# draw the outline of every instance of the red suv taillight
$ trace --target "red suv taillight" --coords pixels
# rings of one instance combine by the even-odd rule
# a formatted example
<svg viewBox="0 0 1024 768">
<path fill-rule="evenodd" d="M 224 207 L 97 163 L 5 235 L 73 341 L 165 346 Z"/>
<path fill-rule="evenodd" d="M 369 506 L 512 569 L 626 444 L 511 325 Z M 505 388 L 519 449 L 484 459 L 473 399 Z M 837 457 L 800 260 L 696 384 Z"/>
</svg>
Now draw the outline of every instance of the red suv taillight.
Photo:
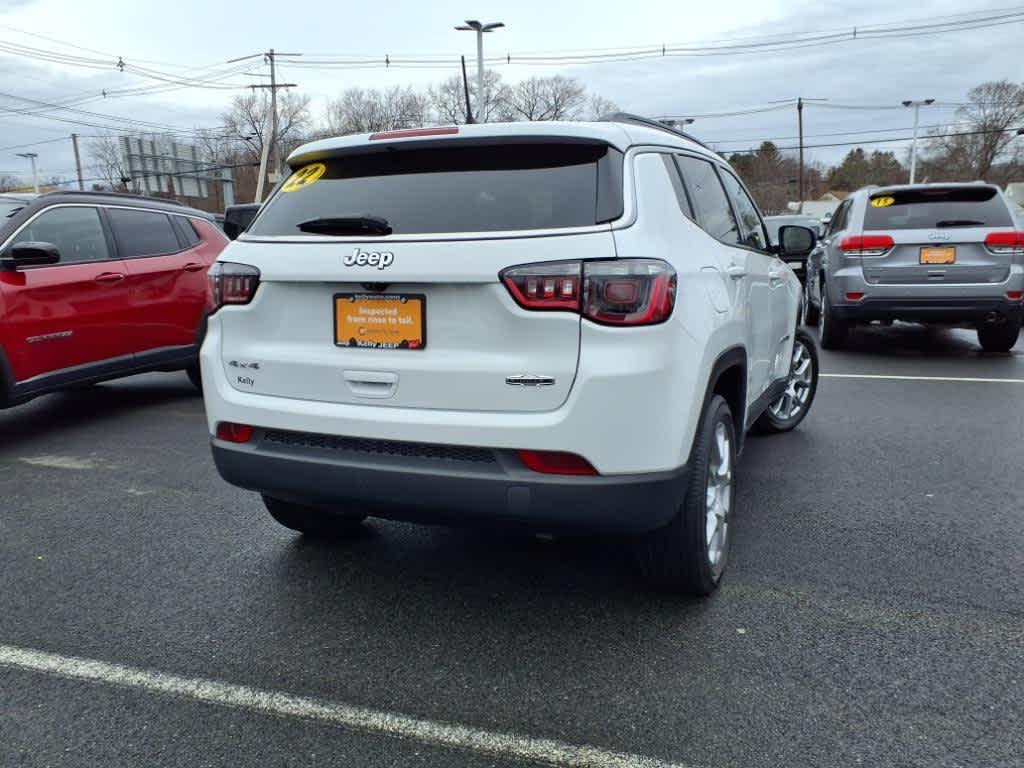
<svg viewBox="0 0 1024 768">
<path fill-rule="evenodd" d="M 518 455 L 523 464 L 532 471 L 548 474 L 583 476 L 595 476 L 599 473 L 585 458 L 572 453 L 553 451 L 518 450 Z"/>
<path fill-rule="evenodd" d="M 574 311 L 599 324 L 622 326 L 650 325 L 663 322 L 670 316 L 674 306 L 676 290 L 676 272 L 667 262 L 654 259 L 617 259 L 613 260 L 559 262 L 518 266 L 501 271 L 499 276 L 517 303 L 525 309 L 544 311 Z"/>
<path fill-rule="evenodd" d="M 1015 254 L 1024 250 L 1024 232 L 1016 231 L 1000 231 L 989 233 L 985 239 L 985 245 L 987 249 L 993 253 L 1000 254 Z"/>
<path fill-rule="evenodd" d="M 211 314 L 226 305 L 245 305 L 251 301 L 259 285 L 260 273 L 256 267 L 229 262 L 215 262 L 208 271 L 207 311 Z"/>
<path fill-rule="evenodd" d="M 840 243 L 840 248 L 845 255 L 856 256 L 881 256 L 888 252 L 894 245 L 894 239 L 888 235 L 860 235 L 844 237 Z"/>
<path fill-rule="evenodd" d="M 246 443 L 250 441 L 255 431 L 252 426 L 229 422 L 218 422 L 216 425 L 215 437 L 219 440 L 234 443 Z"/>
</svg>

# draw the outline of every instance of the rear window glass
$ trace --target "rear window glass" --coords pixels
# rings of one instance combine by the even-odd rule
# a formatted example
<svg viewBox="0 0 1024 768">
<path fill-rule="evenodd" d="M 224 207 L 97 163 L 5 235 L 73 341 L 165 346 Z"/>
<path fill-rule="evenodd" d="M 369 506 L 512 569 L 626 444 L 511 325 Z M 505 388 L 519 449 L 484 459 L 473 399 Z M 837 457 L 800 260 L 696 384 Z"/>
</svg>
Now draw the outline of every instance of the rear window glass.
<svg viewBox="0 0 1024 768">
<path fill-rule="evenodd" d="M 369 216 L 385 219 L 394 234 L 510 231 L 590 226 L 622 215 L 621 153 L 605 145 L 571 143 L 537 143 L 493 146 L 396 149 L 330 159 L 314 172 L 296 174 L 297 183 L 286 182 L 265 206 L 248 232 L 254 236 L 302 235 L 299 224 L 317 218 Z"/>
<path fill-rule="evenodd" d="M 994 188 L 980 186 L 975 188 L 926 188 L 888 192 L 880 191 L 871 195 L 868 202 L 864 225 L 864 230 L 896 230 L 965 227 L 1012 227 L 1012 220 L 1008 209 Z"/>
<path fill-rule="evenodd" d="M 159 255 L 177 252 L 182 249 L 168 215 L 156 212 L 110 208 L 108 212 L 108 217 L 118 243 L 121 256 L 127 258 Z"/>
</svg>

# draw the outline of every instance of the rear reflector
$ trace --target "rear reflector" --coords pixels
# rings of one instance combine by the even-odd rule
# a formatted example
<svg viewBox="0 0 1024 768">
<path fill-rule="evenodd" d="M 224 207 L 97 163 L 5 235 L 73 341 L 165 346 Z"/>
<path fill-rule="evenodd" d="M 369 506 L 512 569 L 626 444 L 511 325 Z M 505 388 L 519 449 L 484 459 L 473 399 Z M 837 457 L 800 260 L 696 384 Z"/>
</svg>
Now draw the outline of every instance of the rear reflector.
<svg viewBox="0 0 1024 768">
<path fill-rule="evenodd" d="M 1008 300 L 1013 301 L 1021 301 L 1024 297 L 1024 291 L 1007 291 L 1005 295 Z"/>
<path fill-rule="evenodd" d="M 218 422 L 216 426 L 216 439 L 233 443 L 246 443 L 250 441 L 254 432 L 253 427 L 246 425 L 229 422 Z"/>
<path fill-rule="evenodd" d="M 848 301 L 859 301 L 864 298 L 865 293 L 861 292 L 848 292 L 844 295 Z"/>
<path fill-rule="evenodd" d="M 877 256 L 883 255 L 894 246 L 894 239 L 888 235 L 865 235 L 863 236 L 849 236 L 842 239 L 840 243 L 840 248 L 846 255 Z"/>
<path fill-rule="evenodd" d="M 397 130 L 373 133 L 369 138 L 370 141 L 379 140 L 447 135 L 454 135 L 459 133 L 459 128 L 452 126 L 448 127 L 426 128 Z"/>
<path fill-rule="evenodd" d="M 566 452 L 519 450 L 518 455 L 522 462 L 532 471 L 548 474 L 586 476 L 596 476 L 598 473 L 590 463 L 578 455 Z"/>
<path fill-rule="evenodd" d="M 985 239 L 985 246 L 994 253 L 1009 254 L 1014 253 L 1020 250 L 1024 250 L 1024 232 L 1008 231 L 990 232 Z"/>
</svg>

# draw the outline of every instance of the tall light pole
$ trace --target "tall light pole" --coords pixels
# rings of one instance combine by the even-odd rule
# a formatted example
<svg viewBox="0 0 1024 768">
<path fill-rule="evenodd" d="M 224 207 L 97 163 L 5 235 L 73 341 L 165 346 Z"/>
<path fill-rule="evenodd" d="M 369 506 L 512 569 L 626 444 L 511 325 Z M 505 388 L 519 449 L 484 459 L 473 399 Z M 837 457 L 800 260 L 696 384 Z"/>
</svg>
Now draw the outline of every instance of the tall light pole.
<svg viewBox="0 0 1024 768">
<path fill-rule="evenodd" d="M 916 174 L 916 152 L 919 122 L 919 110 L 921 106 L 925 106 L 933 104 L 936 99 L 927 99 L 923 100 L 906 100 L 901 103 L 905 107 L 914 107 L 914 115 L 913 134 L 911 150 L 911 163 L 909 183 L 914 185 Z"/>
<path fill-rule="evenodd" d="M 17 153 L 17 156 L 29 159 L 31 164 L 34 192 L 38 194 L 39 192 L 39 187 L 36 160 L 39 154 L 30 152 L 28 153 Z"/>
<path fill-rule="evenodd" d="M 459 31 L 475 31 L 477 36 L 477 52 L 478 72 L 476 122 L 482 122 L 481 118 L 484 113 L 484 69 L 483 46 L 483 34 L 505 26 L 502 22 L 495 22 L 483 24 L 476 20 L 467 20 L 464 26 L 454 27 Z"/>
</svg>

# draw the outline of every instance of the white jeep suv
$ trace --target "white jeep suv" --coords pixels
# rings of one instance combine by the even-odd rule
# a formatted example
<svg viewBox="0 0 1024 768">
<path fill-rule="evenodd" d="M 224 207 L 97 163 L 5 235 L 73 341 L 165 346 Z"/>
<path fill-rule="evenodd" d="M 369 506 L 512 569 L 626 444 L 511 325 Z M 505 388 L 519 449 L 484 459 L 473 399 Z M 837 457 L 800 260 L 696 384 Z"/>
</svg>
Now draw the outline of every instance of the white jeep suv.
<svg viewBox="0 0 1024 768">
<path fill-rule="evenodd" d="M 814 344 L 797 326 L 801 284 L 780 257 L 806 256 L 815 241 L 810 229 L 786 227 L 773 247 L 752 199 L 724 160 L 688 136 L 643 118 L 619 114 L 602 122 L 489 124 L 398 131 L 323 140 L 304 145 L 287 159 L 293 172 L 210 271 L 210 320 L 200 360 L 215 464 L 226 481 L 261 494 L 272 516 L 285 526 L 312 535 L 338 535 L 356 530 L 366 515 L 425 522 L 485 521 L 547 531 L 582 529 L 634 534 L 643 570 L 654 584 L 703 595 L 716 588 L 726 562 L 735 493 L 734 463 L 746 430 L 756 422 L 769 431 L 792 430 L 811 406 L 818 378 Z"/>
</svg>

